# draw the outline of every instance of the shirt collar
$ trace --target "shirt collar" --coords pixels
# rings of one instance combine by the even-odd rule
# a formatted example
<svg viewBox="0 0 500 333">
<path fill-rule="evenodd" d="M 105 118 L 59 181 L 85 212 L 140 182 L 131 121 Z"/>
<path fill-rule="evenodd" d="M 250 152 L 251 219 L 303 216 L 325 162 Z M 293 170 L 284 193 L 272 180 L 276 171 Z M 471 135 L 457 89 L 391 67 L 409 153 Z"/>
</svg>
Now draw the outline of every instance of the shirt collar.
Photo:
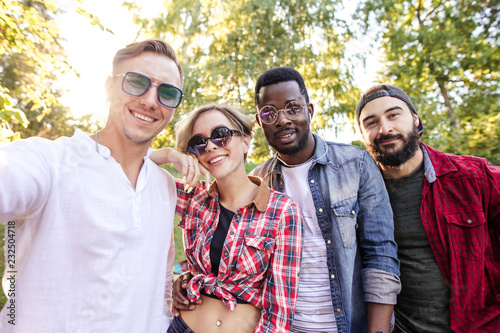
<svg viewBox="0 0 500 333">
<path fill-rule="evenodd" d="M 266 211 L 269 200 L 271 193 L 271 189 L 265 184 L 260 177 L 254 176 L 248 176 L 249 180 L 253 183 L 259 186 L 258 190 L 247 207 L 253 203 L 259 211 L 264 212 Z M 218 193 L 218 188 L 215 180 L 211 185 L 208 191 L 208 195 L 212 196 L 216 193 Z"/>
<path fill-rule="evenodd" d="M 423 144 L 420 143 L 420 146 L 423 153 L 424 166 L 425 170 L 425 175 L 429 183 L 433 183 L 436 179 L 436 173 L 428 152 L 426 148 Z"/>
</svg>

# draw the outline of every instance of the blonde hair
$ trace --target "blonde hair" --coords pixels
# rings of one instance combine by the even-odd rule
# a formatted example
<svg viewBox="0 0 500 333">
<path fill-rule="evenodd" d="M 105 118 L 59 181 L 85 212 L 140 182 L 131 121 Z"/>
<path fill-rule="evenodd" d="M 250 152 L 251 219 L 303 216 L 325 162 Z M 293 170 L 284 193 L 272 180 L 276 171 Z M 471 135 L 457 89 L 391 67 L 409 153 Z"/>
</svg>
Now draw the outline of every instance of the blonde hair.
<svg viewBox="0 0 500 333">
<path fill-rule="evenodd" d="M 254 122 L 252 118 L 244 114 L 235 108 L 226 103 L 220 104 L 212 103 L 205 105 L 192 112 L 184 119 L 176 123 L 175 127 L 176 137 L 176 149 L 187 154 L 187 145 L 192 136 L 192 132 L 196 121 L 203 113 L 215 110 L 220 112 L 225 115 L 233 126 L 237 130 L 245 136 L 252 137 L 253 133 Z"/>
<path fill-rule="evenodd" d="M 150 52 L 158 54 L 164 55 L 173 60 L 177 66 L 182 84 L 183 80 L 183 72 L 181 67 L 177 59 L 175 52 L 171 46 L 167 43 L 162 40 L 158 39 L 150 39 L 139 42 L 135 42 L 128 45 L 124 48 L 119 50 L 116 54 L 113 60 L 113 74 L 118 74 L 115 73 L 116 69 L 121 62 L 127 59 L 135 57 L 145 52 Z"/>
</svg>

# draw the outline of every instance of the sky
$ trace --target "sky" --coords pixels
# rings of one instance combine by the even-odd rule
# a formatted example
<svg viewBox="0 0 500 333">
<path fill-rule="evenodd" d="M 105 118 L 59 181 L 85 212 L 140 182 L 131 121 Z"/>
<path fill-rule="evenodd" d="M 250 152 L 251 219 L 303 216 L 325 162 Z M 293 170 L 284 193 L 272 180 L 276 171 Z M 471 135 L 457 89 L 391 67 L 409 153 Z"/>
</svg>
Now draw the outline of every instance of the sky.
<svg viewBox="0 0 500 333">
<path fill-rule="evenodd" d="M 79 79 L 74 75 L 68 75 L 60 80 L 61 87 L 67 91 L 61 102 L 71 108 L 73 114 L 77 117 L 90 113 L 103 123 L 108 112 L 104 88 L 105 79 L 111 72 L 113 57 L 119 49 L 134 41 L 138 29 L 132 25 L 132 16 L 127 9 L 121 6 L 124 0 L 84 0 L 82 4 L 75 0 L 55 0 L 64 13 L 56 17 L 62 36 L 65 40 L 63 44 L 67 53 L 69 62 L 80 75 Z M 374 82 L 378 59 L 377 55 L 368 55 L 366 69 L 359 66 L 355 75 L 356 83 L 361 90 L 367 90 Z M 144 8 L 141 17 L 154 18 L 163 8 L 163 0 L 135 0 L 136 4 Z M 353 133 L 351 128 L 347 128 L 336 135 L 333 130 L 323 134 L 330 140 L 347 143 L 359 138 L 359 134 Z M 97 16 L 105 27 L 112 30 L 113 34 L 103 31 L 97 26 L 90 25 L 89 19 L 75 12 L 76 7 L 82 7 L 88 12 Z M 348 48 L 348 52 L 368 52 L 366 41 L 353 41 Z M 350 16 L 355 7 L 356 1 L 344 1 L 350 5 L 344 17 Z"/>
</svg>

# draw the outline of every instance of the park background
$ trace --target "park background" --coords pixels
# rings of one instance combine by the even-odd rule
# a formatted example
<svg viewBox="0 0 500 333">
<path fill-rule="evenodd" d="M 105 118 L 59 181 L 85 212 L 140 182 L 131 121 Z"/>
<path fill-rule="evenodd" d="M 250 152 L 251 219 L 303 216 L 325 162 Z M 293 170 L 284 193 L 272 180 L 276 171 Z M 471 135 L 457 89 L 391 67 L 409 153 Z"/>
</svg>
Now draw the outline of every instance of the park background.
<svg viewBox="0 0 500 333">
<path fill-rule="evenodd" d="M 217 0 L 64 0 L 26 1 L 0 0 L 0 143 L 38 135 L 52 140 L 62 135 L 71 136 L 77 127 L 91 133 L 104 126 L 107 112 L 103 86 L 106 76 L 110 74 L 112 57 L 118 49 L 133 41 L 156 37 L 170 42 L 176 51 L 185 75 L 184 90 L 185 98 L 176 112 L 172 123 L 153 142 L 153 148 L 174 145 L 173 124 L 193 109 L 208 102 L 229 102 L 250 115 L 255 115 L 253 87 L 258 76 L 271 67 L 288 66 L 296 69 L 304 76 L 315 111 L 313 130 L 330 140 L 362 145 L 354 120 L 355 105 L 364 90 L 377 83 L 394 84 L 407 91 L 424 123 L 423 141 L 446 152 L 482 156 L 495 165 L 500 165 L 500 51 L 500 3 L 496 0 L 355 0 L 241 0 L 237 1 Z M 248 171 L 272 154 L 261 131 L 257 129 L 249 156 Z M 176 226 L 177 259 L 182 260 L 182 242 Z M 2 272 L 4 254 L 0 251 L 0 268 Z M 0 294 L 0 307 L 6 301 Z M 175 176 L 176 169 L 167 167 Z M 0 239 L 5 238 L 0 227 Z"/>
</svg>

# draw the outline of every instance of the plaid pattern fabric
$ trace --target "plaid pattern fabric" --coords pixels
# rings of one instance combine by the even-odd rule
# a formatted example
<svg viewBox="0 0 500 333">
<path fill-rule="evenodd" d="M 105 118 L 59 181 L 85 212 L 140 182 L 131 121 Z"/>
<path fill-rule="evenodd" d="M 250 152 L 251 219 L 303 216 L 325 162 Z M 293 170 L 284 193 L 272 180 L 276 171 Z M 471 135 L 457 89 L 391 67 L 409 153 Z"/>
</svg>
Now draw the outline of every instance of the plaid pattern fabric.
<svg viewBox="0 0 500 333">
<path fill-rule="evenodd" d="M 234 309 L 236 303 L 235 296 L 262 309 L 262 315 L 255 332 L 288 332 L 291 326 L 296 303 L 302 244 L 302 221 L 300 212 L 296 203 L 286 195 L 270 189 L 257 177 L 248 177 L 260 187 L 250 205 L 238 209 L 232 221 L 223 247 L 218 277 L 211 273 L 210 244 L 217 226 L 220 212 L 216 183 L 212 184 L 209 191 L 197 189 L 190 194 L 185 193 L 183 182 L 177 182 L 178 199 L 176 212 L 182 219 L 179 226 L 183 228 L 184 247 L 193 278 L 188 285 L 188 297 L 192 300 L 199 299 L 201 290 L 219 297 L 229 309 Z"/>
<path fill-rule="evenodd" d="M 450 326 L 454 332 L 500 332 L 500 167 L 491 166 L 485 159 L 469 156 L 457 156 L 444 153 L 422 144 L 432 164 L 426 163 L 426 178 L 423 186 L 421 210 L 422 221 L 437 261 L 450 289 Z"/>
</svg>

